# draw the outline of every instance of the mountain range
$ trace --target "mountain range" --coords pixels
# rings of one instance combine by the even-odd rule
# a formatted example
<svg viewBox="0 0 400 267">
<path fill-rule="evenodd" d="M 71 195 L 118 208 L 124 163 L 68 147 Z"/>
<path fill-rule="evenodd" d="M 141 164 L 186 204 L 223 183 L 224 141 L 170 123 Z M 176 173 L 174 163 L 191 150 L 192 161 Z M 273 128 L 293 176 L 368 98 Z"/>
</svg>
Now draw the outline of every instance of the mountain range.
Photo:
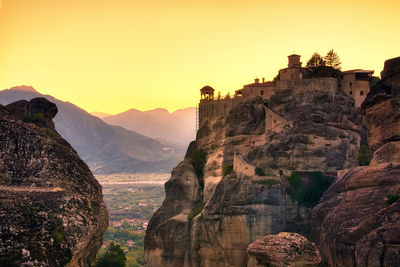
<svg viewBox="0 0 400 267">
<path fill-rule="evenodd" d="M 22 99 L 29 100 L 36 97 L 44 97 L 58 106 L 58 112 L 54 120 L 56 129 L 60 134 L 64 138 L 70 143 L 94 173 L 141 172 L 168 172 L 183 158 L 185 147 L 162 142 L 135 132 L 126 129 L 122 127 L 109 125 L 97 117 L 90 114 L 84 110 L 70 103 L 59 100 L 49 95 L 42 95 L 33 88 L 28 86 L 20 86 L 0 91 L 0 104 L 5 105 Z"/>
<path fill-rule="evenodd" d="M 104 113 L 92 113 L 92 115 L 96 115 L 108 124 L 123 127 L 127 129 L 164 142 L 176 144 L 181 146 L 185 146 L 195 139 L 195 126 L 196 112 L 194 107 L 177 110 L 174 112 L 169 114 L 168 110 L 160 108 L 147 111 L 140 111 L 136 109 L 131 109 L 125 112 L 115 115 L 105 116 Z"/>
</svg>

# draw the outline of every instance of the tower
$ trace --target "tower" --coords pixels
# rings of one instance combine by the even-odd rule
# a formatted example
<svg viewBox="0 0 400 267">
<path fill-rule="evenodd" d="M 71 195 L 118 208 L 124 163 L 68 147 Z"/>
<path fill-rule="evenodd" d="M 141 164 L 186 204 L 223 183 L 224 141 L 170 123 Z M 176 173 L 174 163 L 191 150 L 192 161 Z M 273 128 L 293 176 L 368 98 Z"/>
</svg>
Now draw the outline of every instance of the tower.
<svg viewBox="0 0 400 267">
<path fill-rule="evenodd" d="M 288 56 L 288 67 L 290 68 L 294 68 L 301 67 L 302 63 L 301 61 L 300 63 L 300 57 L 302 56 L 295 54 L 293 54 Z"/>
<path fill-rule="evenodd" d="M 205 87 L 201 88 L 200 93 L 201 91 L 201 100 L 214 100 L 214 91 L 215 91 L 212 87 L 208 86 L 203 86 Z"/>
</svg>

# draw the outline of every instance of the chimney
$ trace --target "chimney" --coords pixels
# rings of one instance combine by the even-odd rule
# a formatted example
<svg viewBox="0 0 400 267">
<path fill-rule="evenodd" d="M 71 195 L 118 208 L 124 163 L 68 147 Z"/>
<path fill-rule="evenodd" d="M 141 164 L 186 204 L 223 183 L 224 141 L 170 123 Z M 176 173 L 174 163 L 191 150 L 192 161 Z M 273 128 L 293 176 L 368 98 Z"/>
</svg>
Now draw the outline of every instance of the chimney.
<svg viewBox="0 0 400 267">
<path fill-rule="evenodd" d="M 256 82 L 254 83 L 259 83 L 259 79 L 257 78 L 256 77 L 254 81 Z"/>
<path fill-rule="evenodd" d="M 262 83 L 265 83 L 265 78 L 263 76 L 262 81 Z"/>
</svg>

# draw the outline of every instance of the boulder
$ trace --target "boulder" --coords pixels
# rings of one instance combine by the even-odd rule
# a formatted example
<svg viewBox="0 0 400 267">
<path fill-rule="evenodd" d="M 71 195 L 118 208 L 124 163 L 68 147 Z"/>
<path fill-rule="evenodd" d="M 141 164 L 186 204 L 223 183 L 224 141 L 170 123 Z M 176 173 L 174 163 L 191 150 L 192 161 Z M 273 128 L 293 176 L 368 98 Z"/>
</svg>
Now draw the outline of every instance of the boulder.
<svg viewBox="0 0 400 267">
<path fill-rule="evenodd" d="M 317 248 L 311 241 L 301 235 L 294 233 L 282 232 L 276 235 L 268 235 L 255 241 L 248 246 L 247 251 L 250 256 L 248 267 L 265 266 L 275 267 L 294 266 L 298 267 L 305 266 L 317 266 L 322 261 Z"/>
<path fill-rule="evenodd" d="M 0 266 L 89 266 L 94 263 L 96 254 L 102 243 L 102 237 L 108 227 L 108 214 L 102 198 L 102 188 L 93 176 L 88 167 L 79 157 L 75 150 L 53 129 L 49 130 L 51 119 L 55 116 L 57 109 L 54 104 L 42 99 L 37 99 L 30 102 L 20 101 L 10 105 L 6 108 L 0 105 L 0 262 Z M 43 114 L 39 117 L 46 122 L 46 126 L 20 121 L 26 115 L 39 113 Z"/>
</svg>

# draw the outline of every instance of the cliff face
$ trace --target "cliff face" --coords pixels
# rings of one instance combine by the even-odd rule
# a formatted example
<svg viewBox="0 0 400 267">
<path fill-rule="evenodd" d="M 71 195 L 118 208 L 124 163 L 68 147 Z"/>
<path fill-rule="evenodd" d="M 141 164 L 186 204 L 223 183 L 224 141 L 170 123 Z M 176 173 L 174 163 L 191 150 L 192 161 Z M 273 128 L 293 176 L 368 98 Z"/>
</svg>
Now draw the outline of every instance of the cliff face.
<svg viewBox="0 0 400 267">
<path fill-rule="evenodd" d="M 276 234 L 280 232 L 298 232 L 309 237 L 311 222 L 311 210 L 291 201 L 285 190 L 286 186 L 281 174 L 290 174 L 291 170 L 313 171 L 322 169 L 332 171 L 347 167 L 352 167 L 355 163 L 355 156 L 359 146 L 362 120 L 361 115 L 353 108 L 351 99 L 340 93 L 333 95 L 322 87 L 307 94 L 293 90 L 286 90 L 272 97 L 267 108 L 261 99 L 255 99 L 244 102 L 233 108 L 227 117 L 211 119 L 202 124 L 197 134 L 196 147 L 207 152 L 207 160 L 204 169 L 204 186 L 194 172 L 189 153 L 183 162 L 175 168 L 169 181 L 166 185 L 166 200 L 150 221 L 145 240 L 145 254 L 146 266 L 246 266 L 249 259 L 246 250 L 250 243 L 269 234 Z M 247 167 L 233 166 L 234 172 L 224 176 L 223 169 L 232 164 L 235 158 L 254 168 L 250 171 Z M 266 175 L 262 177 L 254 174 L 255 167 L 262 169 Z"/>
<path fill-rule="evenodd" d="M 293 90 L 280 91 L 269 100 L 269 106 L 273 111 L 292 123 L 292 127 L 288 127 L 281 132 L 267 131 L 267 144 L 250 149 L 248 156 L 249 161 L 255 165 L 267 168 L 297 170 L 317 170 L 334 171 L 352 167 L 356 165 L 356 157 L 359 147 L 362 128 L 362 116 L 353 106 L 353 101 L 345 95 L 339 92 L 333 93 L 321 90 L 300 93 Z"/>
<path fill-rule="evenodd" d="M 6 107 L 0 106 L 0 266 L 88 266 L 94 262 L 95 256 L 102 243 L 102 237 L 108 225 L 108 214 L 102 199 L 101 187 L 95 179 L 87 166 L 79 157 L 72 147 L 56 133 L 52 119 L 57 111 L 57 107 L 53 104 L 44 99 L 34 99 L 29 102 L 25 101 L 20 101 Z"/>
<path fill-rule="evenodd" d="M 385 62 L 385 68 L 382 73 L 382 80 L 371 90 L 362 106 L 369 131 L 368 141 L 371 148 L 375 151 L 371 166 L 354 168 L 345 173 L 338 181 L 327 190 L 320 202 L 313 210 L 313 237 L 317 242 L 324 261 L 331 266 L 400 266 L 400 260 L 400 223 L 400 204 L 398 200 L 400 195 L 400 166 L 399 162 L 400 130 L 399 102 L 400 98 L 400 57 Z"/>
</svg>

